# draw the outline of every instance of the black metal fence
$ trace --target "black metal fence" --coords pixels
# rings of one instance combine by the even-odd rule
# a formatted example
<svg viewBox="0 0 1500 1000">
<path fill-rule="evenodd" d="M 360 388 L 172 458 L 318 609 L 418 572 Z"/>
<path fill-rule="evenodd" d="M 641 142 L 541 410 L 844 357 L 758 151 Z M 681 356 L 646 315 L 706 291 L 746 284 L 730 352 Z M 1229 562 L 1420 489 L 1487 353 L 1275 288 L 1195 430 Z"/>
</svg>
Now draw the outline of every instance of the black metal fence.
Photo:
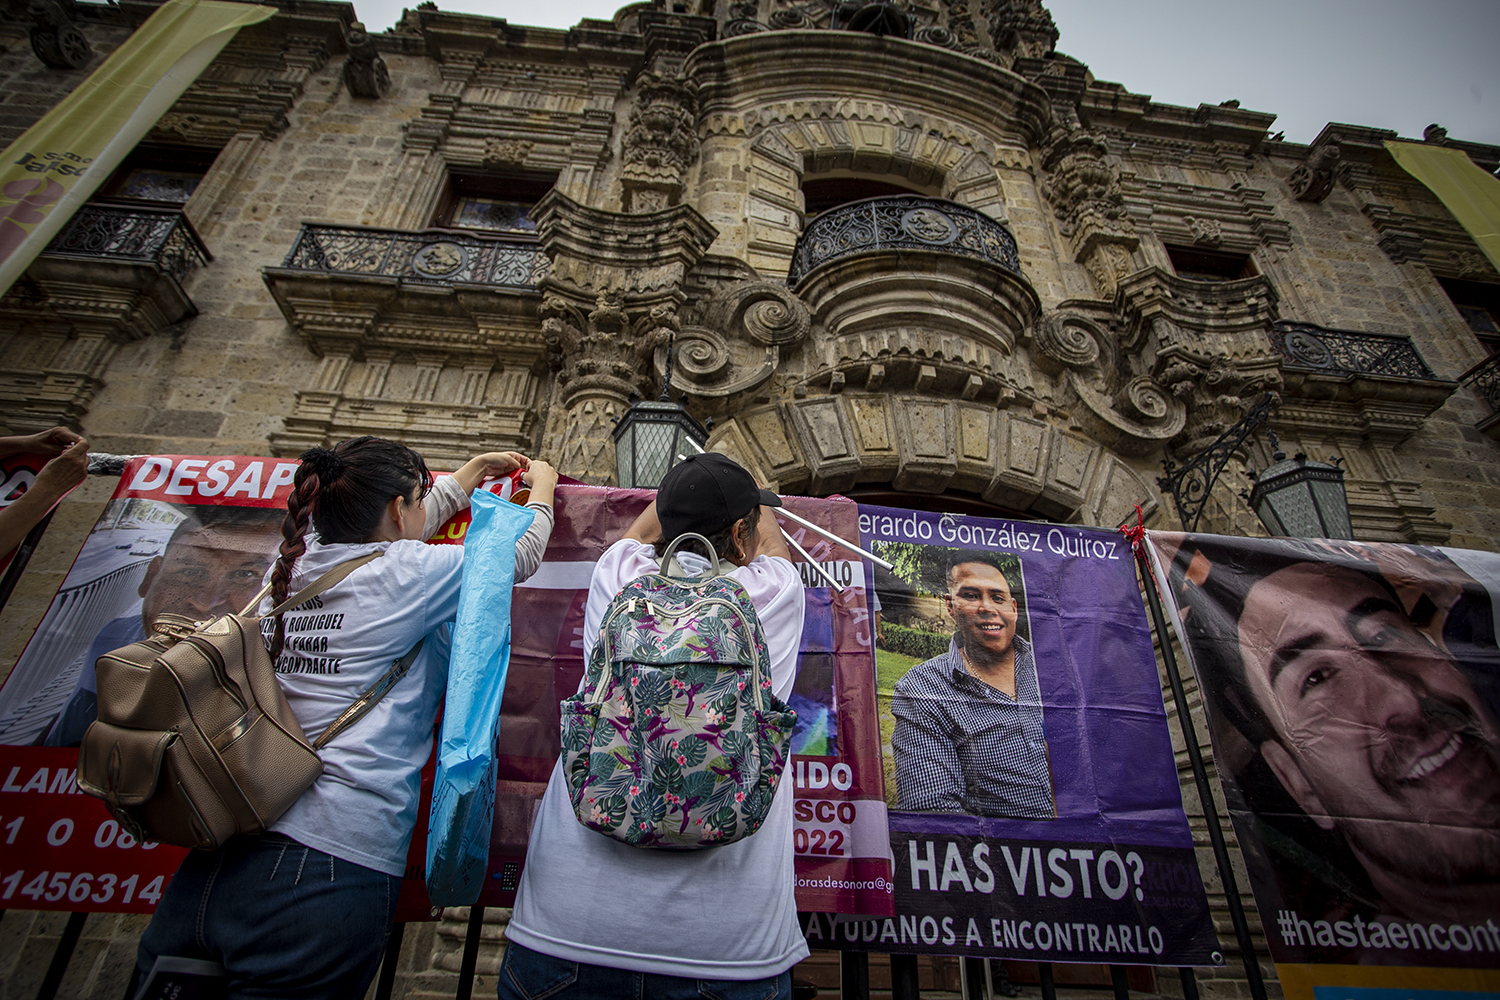
<svg viewBox="0 0 1500 1000">
<path fill-rule="evenodd" d="M 400 230 L 304 223 L 282 267 L 290 269 L 397 277 L 403 280 L 442 285 L 465 284 L 534 287 L 550 266 L 534 239 L 513 236 L 496 238 L 444 230 L 415 232 Z"/>
<path fill-rule="evenodd" d="M 1273 349 L 1282 357 L 1284 366 L 1338 375 L 1374 375 L 1429 380 L 1435 380 L 1437 376 L 1422 358 L 1409 337 L 1330 329 L 1307 323 L 1279 321 L 1273 325 L 1271 336 Z"/>
<path fill-rule="evenodd" d="M 175 209 L 117 205 L 105 203 L 88 203 L 78 210 L 44 252 L 50 255 L 154 264 L 179 283 L 194 268 L 213 259 L 182 211 Z"/>
<path fill-rule="evenodd" d="M 839 206 L 814 217 L 798 239 L 788 276 L 788 285 L 796 286 L 810 271 L 829 261 L 854 254 L 903 249 L 926 250 L 985 259 L 1020 276 L 1021 271 L 1014 237 L 1004 225 L 975 209 L 941 199 L 916 196 L 899 196 L 868 199 Z"/>
</svg>

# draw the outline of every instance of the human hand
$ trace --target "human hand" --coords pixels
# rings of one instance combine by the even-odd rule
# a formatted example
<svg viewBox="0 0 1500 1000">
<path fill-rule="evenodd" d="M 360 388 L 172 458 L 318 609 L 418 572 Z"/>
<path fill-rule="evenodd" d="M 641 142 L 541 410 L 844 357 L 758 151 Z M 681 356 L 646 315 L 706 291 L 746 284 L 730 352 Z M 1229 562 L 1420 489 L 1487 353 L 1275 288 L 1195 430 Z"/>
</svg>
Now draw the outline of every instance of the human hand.
<svg viewBox="0 0 1500 1000">
<path fill-rule="evenodd" d="M 480 454 L 471 459 L 469 465 L 479 468 L 482 479 L 489 479 L 507 475 L 519 469 L 527 469 L 531 463 L 529 459 L 521 453 L 509 451 Z"/>
<path fill-rule="evenodd" d="M 88 441 L 63 428 L 55 428 L 38 436 L 50 435 L 60 430 L 76 439 L 59 449 L 60 453 L 43 466 L 31 488 L 40 492 L 52 494 L 54 499 L 62 495 L 83 481 L 87 474 L 88 466 Z"/>
<path fill-rule="evenodd" d="M 559 479 L 559 475 L 555 468 L 545 461 L 539 460 L 532 460 L 521 478 L 523 482 L 534 490 L 539 489 L 551 489 L 555 487 Z"/>
<path fill-rule="evenodd" d="M 71 446 L 84 440 L 81 436 L 63 426 L 56 426 L 48 430 L 39 432 L 25 437 L 22 451 L 45 455 L 60 455 Z M 85 443 L 85 454 L 87 448 Z"/>
</svg>

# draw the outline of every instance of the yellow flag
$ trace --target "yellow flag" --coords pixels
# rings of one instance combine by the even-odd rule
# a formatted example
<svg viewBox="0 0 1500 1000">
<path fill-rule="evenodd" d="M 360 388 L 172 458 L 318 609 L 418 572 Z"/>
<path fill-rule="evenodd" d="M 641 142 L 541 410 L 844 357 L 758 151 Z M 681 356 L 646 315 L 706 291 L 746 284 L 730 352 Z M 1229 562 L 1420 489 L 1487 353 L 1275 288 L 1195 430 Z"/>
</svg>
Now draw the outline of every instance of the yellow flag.
<svg viewBox="0 0 1500 1000">
<path fill-rule="evenodd" d="M 0 295 L 6 291 L 45 246 L 242 27 L 274 16 L 275 8 L 214 0 L 168 0 L 60 104 L 0 154 Z"/>
<path fill-rule="evenodd" d="M 1496 269 L 1500 271 L 1500 179 L 1486 172 L 1459 149 L 1414 142 L 1386 141 L 1384 145 L 1399 165 L 1431 190 L 1477 243 Z"/>
</svg>

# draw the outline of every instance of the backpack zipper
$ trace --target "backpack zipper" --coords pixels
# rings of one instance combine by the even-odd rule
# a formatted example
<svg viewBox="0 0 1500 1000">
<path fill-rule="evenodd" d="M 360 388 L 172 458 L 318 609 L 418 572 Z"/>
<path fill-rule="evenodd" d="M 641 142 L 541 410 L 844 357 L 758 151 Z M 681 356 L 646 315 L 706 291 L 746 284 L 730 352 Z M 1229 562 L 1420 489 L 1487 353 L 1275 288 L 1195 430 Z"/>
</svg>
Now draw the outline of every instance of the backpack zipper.
<svg viewBox="0 0 1500 1000">
<path fill-rule="evenodd" d="M 238 685 L 229 679 L 224 661 L 220 652 L 213 644 L 200 639 L 195 635 L 189 635 L 182 640 L 190 645 L 204 657 L 214 674 L 217 682 L 239 706 L 242 712 L 248 710 L 248 705 L 238 691 Z"/>
</svg>

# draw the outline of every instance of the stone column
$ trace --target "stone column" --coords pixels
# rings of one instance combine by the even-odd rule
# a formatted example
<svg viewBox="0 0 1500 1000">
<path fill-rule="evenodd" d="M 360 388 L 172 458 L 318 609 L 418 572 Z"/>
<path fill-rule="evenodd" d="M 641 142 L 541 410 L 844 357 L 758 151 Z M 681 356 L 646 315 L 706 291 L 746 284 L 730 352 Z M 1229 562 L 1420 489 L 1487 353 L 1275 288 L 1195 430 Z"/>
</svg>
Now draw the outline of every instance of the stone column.
<svg viewBox="0 0 1500 1000">
<path fill-rule="evenodd" d="M 682 205 L 660 211 L 630 214 L 587 208 L 554 189 L 536 206 L 540 245 L 553 263 L 551 273 L 541 282 L 543 331 L 558 371 L 541 453 L 554 457 L 559 471 L 587 482 L 603 484 L 614 481 L 613 419 L 624 413 L 632 394 L 655 396 L 661 389 L 653 364 L 655 352 L 678 327 L 677 310 L 685 299 L 683 280 L 714 240 L 717 231 L 691 207 Z"/>
</svg>

